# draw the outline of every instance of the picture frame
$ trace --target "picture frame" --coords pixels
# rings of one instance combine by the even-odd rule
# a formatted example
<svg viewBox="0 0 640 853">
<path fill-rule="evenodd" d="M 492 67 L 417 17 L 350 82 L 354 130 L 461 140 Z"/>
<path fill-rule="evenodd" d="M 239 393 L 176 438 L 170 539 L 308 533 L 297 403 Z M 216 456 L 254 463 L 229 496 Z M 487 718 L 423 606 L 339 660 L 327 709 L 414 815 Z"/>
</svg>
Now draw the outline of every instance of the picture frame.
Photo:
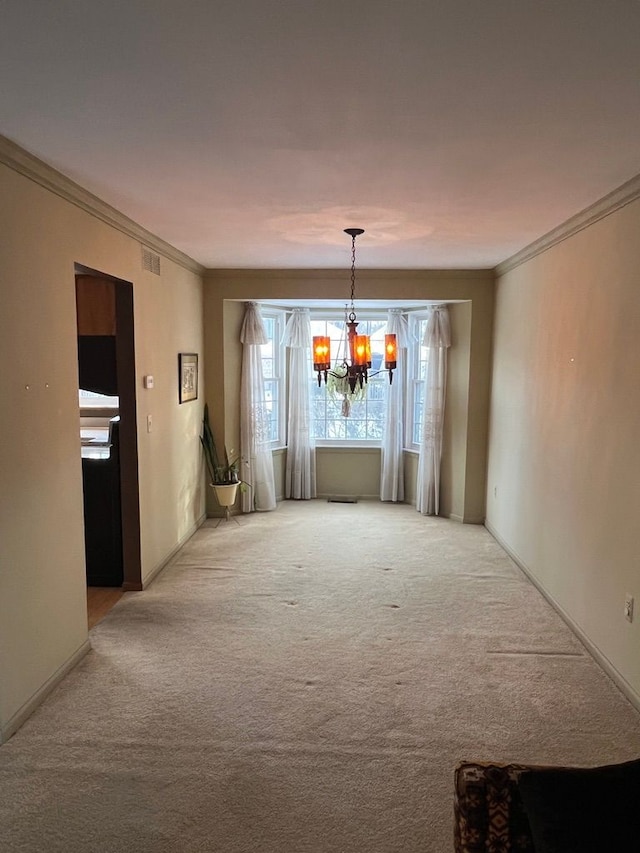
<svg viewBox="0 0 640 853">
<path fill-rule="evenodd" d="M 178 353 L 179 365 L 179 403 L 182 404 L 191 401 L 196 400 L 198 396 L 198 353 Z"/>
</svg>

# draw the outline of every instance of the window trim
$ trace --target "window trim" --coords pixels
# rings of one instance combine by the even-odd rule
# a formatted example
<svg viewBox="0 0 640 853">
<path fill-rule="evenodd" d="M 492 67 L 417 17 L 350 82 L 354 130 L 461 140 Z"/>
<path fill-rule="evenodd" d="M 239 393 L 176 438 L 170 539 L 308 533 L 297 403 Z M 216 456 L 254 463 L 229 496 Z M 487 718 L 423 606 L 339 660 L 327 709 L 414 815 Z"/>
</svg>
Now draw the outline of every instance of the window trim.
<svg viewBox="0 0 640 853">
<path fill-rule="evenodd" d="M 263 320 L 268 319 L 274 320 L 273 352 L 273 376 L 264 379 L 265 381 L 276 382 L 278 389 L 277 422 L 277 436 L 269 445 L 272 450 L 284 449 L 287 445 L 287 438 L 286 399 L 288 391 L 286 379 L 287 374 L 286 361 L 286 348 L 283 342 L 286 314 L 284 310 L 261 304 L 261 316 Z"/>
<path fill-rule="evenodd" d="M 405 394 L 405 450 L 415 453 L 420 451 L 420 442 L 414 442 L 416 387 L 418 383 L 423 383 L 427 380 L 418 379 L 420 367 L 420 359 L 422 344 L 420 333 L 421 322 L 428 319 L 428 310 L 411 312 L 409 316 L 409 337 L 410 345 L 408 351 L 408 364 Z"/>
</svg>

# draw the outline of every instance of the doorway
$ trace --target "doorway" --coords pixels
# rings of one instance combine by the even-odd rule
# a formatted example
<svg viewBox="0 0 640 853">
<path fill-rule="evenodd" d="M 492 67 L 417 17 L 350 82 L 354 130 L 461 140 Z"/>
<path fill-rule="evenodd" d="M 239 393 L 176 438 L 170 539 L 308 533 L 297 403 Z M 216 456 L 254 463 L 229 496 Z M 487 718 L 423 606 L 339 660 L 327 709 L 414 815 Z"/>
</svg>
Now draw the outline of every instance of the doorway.
<svg viewBox="0 0 640 853">
<path fill-rule="evenodd" d="M 79 409 L 82 455 L 86 566 L 88 587 L 117 587 L 125 591 L 142 589 L 136 407 L 135 353 L 132 283 L 77 264 L 75 269 L 78 345 L 79 391 Z"/>
</svg>

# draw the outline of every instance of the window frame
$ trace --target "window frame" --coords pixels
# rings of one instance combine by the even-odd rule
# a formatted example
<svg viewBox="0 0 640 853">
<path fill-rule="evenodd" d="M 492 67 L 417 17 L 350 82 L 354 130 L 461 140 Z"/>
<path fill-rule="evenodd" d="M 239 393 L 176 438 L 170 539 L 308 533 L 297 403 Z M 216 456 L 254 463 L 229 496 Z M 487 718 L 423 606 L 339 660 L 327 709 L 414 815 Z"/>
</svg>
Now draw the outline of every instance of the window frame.
<svg viewBox="0 0 640 853">
<path fill-rule="evenodd" d="M 273 383 L 277 386 L 276 427 L 276 436 L 269 444 L 272 450 L 285 448 L 287 443 L 286 428 L 286 397 L 287 393 L 286 372 L 286 350 L 283 341 L 286 314 L 285 310 L 273 308 L 269 306 L 261 305 L 260 312 L 263 320 L 273 320 L 272 356 L 273 364 L 273 375 L 265 378 L 263 366 L 263 380 L 266 388 L 266 383 Z M 264 355 L 261 351 L 261 357 L 264 361 Z"/>
<path fill-rule="evenodd" d="M 351 438 L 319 438 L 314 436 L 313 440 L 316 448 L 360 448 L 365 449 L 378 448 L 382 447 L 382 438 L 355 439 Z M 345 319 L 345 310 L 334 307 L 334 308 L 311 309 L 311 321 L 333 322 L 338 321 L 342 323 Z M 357 322 L 382 322 L 386 325 L 388 321 L 388 309 L 363 310 L 357 312 Z M 310 381 L 317 384 L 317 376 L 314 372 L 310 361 Z M 388 378 L 381 376 L 380 382 L 388 382 Z M 327 392 L 323 381 L 322 385 L 323 393 Z M 332 363 L 335 359 L 336 353 L 332 353 Z M 313 408 L 313 398 L 309 401 Z M 315 420 L 312 413 L 311 421 Z"/>
<path fill-rule="evenodd" d="M 428 359 L 422 357 L 424 329 L 422 324 L 428 320 L 428 310 L 411 312 L 409 316 L 409 340 L 407 382 L 405 398 L 406 402 L 405 419 L 405 450 L 419 452 L 421 442 L 415 440 L 415 431 L 416 427 L 415 408 L 418 388 L 422 387 L 422 392 L 426 383 L 426 372 Z M 425 379 L 420 378 L 421 361 L 425 361 Z"/>
</svg>

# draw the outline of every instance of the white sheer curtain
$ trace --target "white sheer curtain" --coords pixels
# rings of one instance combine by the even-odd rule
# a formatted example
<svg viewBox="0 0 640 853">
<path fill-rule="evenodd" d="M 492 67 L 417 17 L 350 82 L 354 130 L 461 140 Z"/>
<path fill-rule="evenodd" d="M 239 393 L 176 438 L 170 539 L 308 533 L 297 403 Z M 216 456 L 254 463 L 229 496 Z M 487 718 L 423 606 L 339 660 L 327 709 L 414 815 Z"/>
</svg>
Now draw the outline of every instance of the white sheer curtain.
<svg viewBox="0 0 640 853">
<path fill-rule="evenodd" d="M 266 406 L 260 346 L 268 341 L 258 305 L 249 301 L 245 306 L 245 313 L 240 338 L 243 346 L 241 390 L 241 478 L 250 484 L 242 494 L 242 512 L 272 510 L 276 508 L 274 473 L 270 438 L 270 427 L 269 416 Z"/>
<path fill-rule="evenodd" d="M 400 309 L 390 309 L 387 324 L 387 334 L 396 334 L 398 350 L 397 355 L 397 363 L 392 384 L 387 386 L 384 427 L 381 450 L 381 474 L 380 497 L 381 501 L 389 501 L 400 502 L 404 500 L 404 464 L 403 457 L 404 435 L 404 402 L 406 379 L 406 360 L 409 334 L 407 318 Z"/>
<path fill-rule="evenodd" d="M 439 515 L 440 470 L 446 387 L 447 357 L 447 350 L 451 343 L 449 316 L 447 306 L 436 306 L 429 311 L 423 343 L 428 349 L 427 371 L 424 394 L 423 409 L 423 432 L 420 447 L 418 469 L 416 509 L 423 514 Z"/>
<path fill-rule="evenodd" d="M 289 350 L 287 457 L 285 476 L 285 497 L 306 500 L 316 497 L 316 471 L 315 446 L 311 433 L 310 406 L 310 387 L 311 367 L 309 360 L 311 349 L 311 336 L 310 313 L 308 309 L 295 308 L 287 322 L 283 340 Z"/>
</svg>

